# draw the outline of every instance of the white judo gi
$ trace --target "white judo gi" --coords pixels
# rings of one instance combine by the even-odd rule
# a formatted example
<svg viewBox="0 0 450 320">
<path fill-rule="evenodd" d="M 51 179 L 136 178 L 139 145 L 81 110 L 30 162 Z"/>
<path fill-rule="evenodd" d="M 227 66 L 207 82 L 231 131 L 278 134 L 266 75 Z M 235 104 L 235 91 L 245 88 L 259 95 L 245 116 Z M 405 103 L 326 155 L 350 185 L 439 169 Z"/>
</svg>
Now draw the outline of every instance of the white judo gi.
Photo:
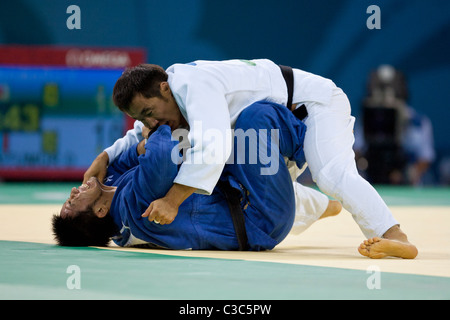
<svg viewBox="0 0 450 320">
<path fill-rule="evenodd" d="M 187 152 L 187 159 L 192 160 L 183 163 L 174 181 L 176 183 L 196 188 L 201 193 L 210 194 L 220 177 L 231 147 L 230 133 L 240 112 L 256 101 L 265 100 L 284 105 L 287 103 L 287 87 L 279 66 L 267 59 L 258 60 L 198 61 L 187 64 L 175 64 L 167 69 L 169 86 L 183 116 L 190 126 L 189 137 L 191 147 Z M 304 145 L 305 156 L 313 179 L 324 193 L 341 201 L 344 208 L 350 212 L 366 237 L 382 236 L 389 228 L 398 223 L 374 188 L 358 174 L 352 148 L 354 141 L 353 131 L 354 119 L 350 113 L 350 104 L 345 94 L 331 80 L 294 68 L 294 81 L 293 104 L 305 105 L 309 115 L 304 121 L 307 127 Z M 302 231 L 319 218 L 328 205 L 328 198 L 320 193 L 294 182 L 295 187 L 298 219 L 295 226 Z M 136 122 L 134 128 L 112 146 L 106 149 L 111 163 L 123 151 L 142 138 L 141 134 L 142 124 Z M 211 139 L 205 139 L 205 134 L 215 130 L 221 132 L 224 138 L 223 143 L 225 152 L 217 154 L 222 158 L 215 161 L 204 161 L 204 154 L 211 156 L 212 145 L 218 141 Z"/>
</svg>

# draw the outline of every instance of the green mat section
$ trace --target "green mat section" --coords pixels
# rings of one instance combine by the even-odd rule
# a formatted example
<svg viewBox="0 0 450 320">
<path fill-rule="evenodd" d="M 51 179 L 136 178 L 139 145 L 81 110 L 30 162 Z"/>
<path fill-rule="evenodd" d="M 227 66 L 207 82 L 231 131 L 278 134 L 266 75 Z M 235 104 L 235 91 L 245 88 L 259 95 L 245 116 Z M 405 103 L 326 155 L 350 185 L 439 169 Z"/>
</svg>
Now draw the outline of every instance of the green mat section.
<svg viewBox="0 0 450 320">
<path fill-rule="evenodd" d="M 247 300 L 350 299 L 450 299 L 450 278 L 390 273 L 380 273 L 380 289 L 369 289 L 366 284 L 371 274 L 363 270 L 357 270 L 263 262 L 223 259 L 180 257 L 161 254 L 117 251 L 92 248 L 65 248 L 54 245 L 8 241 L 0 241 L 0 299 L 152 299 L 175 300 L 226 300 L 230 299 Z M 62 204 L 67 198 L 71 189 L 79 183 L 0 183 L 0 204 Z M 450 188 L 424 188 L 375 186 L 389 206 L 450 206 Z M 79 267 L 81 289 L 68 289 L 67 282 L 73 274 L 66 271 L 72 265 Z"/>
<path fill-rule="evenodd" d="M 375 186 L 380 195 L 388 205 L 393 206 L 450 206 L 450 187 L 416 187 L 418 188 L 410 187 L 388 186 Z"/>
<path fill-rule="evenodd" d="M 69 197 L 72 187 L 77 187 L 81 184 L 75 182 L 71 183 L 0 183 L 0 204 L 61 204 Z"/>
<path fill-rule="evenodd" d="M 450 278 L 390 273 L 381 273 L 379 279 L 380 289 L 369 289 L 366 284 L 371 274 L 363 270 L 350 270 L 346 269 L 224 259 L 182 257 L 148 253 L 117 251 L 93 248 L 64 248 L 53 245 L 10 241 L 0 241 L 0 299 L 163 299 L 167 300 L 182 299 L 196 300 L 237 299 L 277 300 L 310 299 L 450 299 Z M 66 281 L 75 274 L 71 272 L 67 273 L 68 267 L 73 265 L 79 268 L 80 289 L 69 289 Z"/>
<path fill-rule="evenodd" d="M 80 182 L 73 182 L 69 183 L 0 183 L 0 204 L 61 204 L 68 198 L 71 188 L 79 186 Z M 388 205 L 395 206 L 406 206 L 410 205 L 419 206 L 450 206 L 450 187 L 427 187 L 422 188 L 389 186 L 375 186 L 380 195 L 381 195 Z"/>
</svg>

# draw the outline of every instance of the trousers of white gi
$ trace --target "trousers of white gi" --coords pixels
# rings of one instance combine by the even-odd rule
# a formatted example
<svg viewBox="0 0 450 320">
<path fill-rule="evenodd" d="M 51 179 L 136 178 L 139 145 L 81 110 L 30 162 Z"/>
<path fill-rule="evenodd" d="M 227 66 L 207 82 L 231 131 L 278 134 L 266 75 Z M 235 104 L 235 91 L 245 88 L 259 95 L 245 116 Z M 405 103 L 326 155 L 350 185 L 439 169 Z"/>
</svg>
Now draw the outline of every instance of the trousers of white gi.
<svg viewBox="0 0 450 320">
<path fill-rule="evenodd" d="M 357 170 L 353 148 L 354 140 L 353 130 L 355 119 L 351 114 L 350 103 L 345 93 L 339 88 L 335 86 L 330 104 L 326 105 L 317 102 L 305 103 L 309 115 L 304 121 L 307 127 L 304 144 L 305 157 L 313 179 L 322 192 L 340 201 L 345 209 L 352 214 L 353 218 L 367 238 L 380 237 L 391 227 L 398 224 L 384 201 L 373 187 L 363 178 L 359 174 Z M 308 215 L 308 209 L 303 209 L 303 217 L 296 217 L 296 221 L 302 221 L 300 229 L 307 227 L 320 217 L 321 212 L 317 209 L 315 215 Z M 294 182 L 297 198 L 302 197 L 302 193 L 309 192 L 314 192 Z M 323 199 L 320 203 L 303 203 L 297 199 L 297 206 L 306 206 L 312 207 L 323 206 Z M 317 196 L 305 197 L 303 193 L 303 199 L 308 198 L 314 200 Z M 302 212 L 301 208 L 296 211 Z"/>
</svg>

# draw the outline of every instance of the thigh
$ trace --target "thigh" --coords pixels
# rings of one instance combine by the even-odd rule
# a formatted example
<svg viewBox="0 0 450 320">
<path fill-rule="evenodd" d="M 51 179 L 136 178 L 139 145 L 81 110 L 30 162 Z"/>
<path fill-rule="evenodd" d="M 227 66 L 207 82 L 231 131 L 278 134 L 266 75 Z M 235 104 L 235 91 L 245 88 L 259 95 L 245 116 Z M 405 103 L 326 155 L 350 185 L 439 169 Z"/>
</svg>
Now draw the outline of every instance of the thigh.
<svg viewBox="0 0 450 320">
<path fill-rule="evenodd" d="M 310 169 L 313 179 L 316 180 L 321 171 L 329 167 L 336 167 L 336 164 L 341 167 L 347 169 L 356 170 L 353 147 L 354 141 L 354 136 L 353 131 L 355 119 L 350 113 L 350 104 L 345 94 L 340 89 L 336 90 L 329 106 L 316 103 L 308 106 L 308 117 L 305 121 L 307 128 L 304 144 L 304 149 L 306 160 Z"/>
</svg>

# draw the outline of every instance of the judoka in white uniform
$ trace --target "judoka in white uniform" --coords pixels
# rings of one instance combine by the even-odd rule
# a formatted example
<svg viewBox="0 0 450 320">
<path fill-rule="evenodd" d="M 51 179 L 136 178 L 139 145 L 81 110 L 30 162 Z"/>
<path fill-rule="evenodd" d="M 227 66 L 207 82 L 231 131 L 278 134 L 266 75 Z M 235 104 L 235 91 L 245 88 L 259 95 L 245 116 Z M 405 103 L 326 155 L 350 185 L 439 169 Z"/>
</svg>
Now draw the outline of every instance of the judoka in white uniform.
<svg viewBox="0 0 450 320">
<path fill-rule="evenodd" d="M 188 64 L 175 64 L 167 69 L 168 81 L 174 97 L 183 116 L 191 126 L 190 139 L 192 146 L 189 152 L 193 159 L 198 159 L 195 164 L 183 164 L 175 180 L 176 183 L 194 187 L 207 194 L 211 193 L 223 169 L 224 162 L 197 164 L 202 163 L 201 157 L 208 145 L 201 135 L 202 130 L 192 130 L 196 123 L 202 125 L 203 132 L 213 128 L 224 132 L 233 127 L 240 112 L 255 101 L 264 100 L 286 105 L 287 97 L 286 85 L 278 65 L 267 59 L 246 61 L 237 60 L 225 61 L 198 61 Z M 359 176 L 356 168 L 352 146 L 354 141 L 353 131 L 354 119 L 350 113 L 350 104 L 345 94 L 332 81 L 298 69 L 294 69 L 294 82 L 293 103 L 298 105 L 305 104 L 309 115 L 304 121 L 308 129 L 305 139 L 305 155 L 313 179 L 324 193 L 341 201 L 343 205 L 352 215 L 366 237 L 382 236 L 390 227 L 398 224 L 384 202 L 372 186 Z M 111 161 L 132 143 L 139 139 L 140 124 L 136 123 L 135 130 L 106 150 Z M 319 218 L 320 214 L 315 214 L 313 219 Z"/>
<path fill-rule="evenodd" d="M 160 91 L 167 93 L 167 83 L 170 88 L 171 99 L 175 101 L 184 121 L 188 124 L 191 147 L 186 154 L 194 161 L 183 163 L 174 181 L 174 186 L 186 186 L 201 193 L 210 194 L 219 178 L 230 150 L 231 139 L 225 138 L 223 142 L 224 152 L 214 161 L 206 163 L 203 158 L 206 154 L 210 156 L 214 141 L 205 139 L 201 134 L 206 131 L 217 130 L 227 137 L 227 130 L 234 127 L 237 117 L 243 110 L 256 101 L 264 100 L 286 105 L 287 97 L 287 87 L 279 67 L 271 61 L 263 59 L 260 60 L 198 61 L 187 64 L 175 64 L 167 69 L 167 80 L 160 83 Z M 359 175 L 356 166 L 352 146 L 354 142 L 353 129 L 355 119 L 351 115 L 349 102 L 345 94 L 332 81 L 298 69 L 294 69 L 293 106 L 305 105 L 309 116 L 304 121 L 307 127 L 304 146 L 304 151 L 313 179 L 324 193 L 341 201 L 344 207 L 350 212 L 366 238 L 383 237 L 408 243 L 406 235 L 398 228 L 398 224 L 385 203 L 372 186 Z M 135 97 L 131 106 L 119 105 L 115 99 L 116 105 L 136 119 L 146 121 L 149 128 L 157 125 L 156 116 L 151 113 L 143 114 L 153 107 L 146 104 L 149 98 L 142 95 Z M 136 132 L 130 134 L 106 150 L 110 161 L 130 145 L 129 137 L 139 137 L 139 126 L 135 125 Z M 133 71 L 128 70 L 117 81 L 116 86 L 122 81 L 126 87 L 136 85 L 126 79 Z M 317 220 L 323 212 L 311 211 L 311 222 Z M 417 255 L 415 246 L 409 256 Z M 297 198 L 303 203 L 300 190 Z M 174 122 L 166 121 L 170 126 Z"/>
<path fill-rule="evenodd" d="M 179 171 L 180 165 L 173 161 L 173 150 L 178 151 L 178 142 L 172 138 L 171 127 L 161 124 L 149 138 L 145 146 L 145 154 L 138 157 L 136 144 L 120 154 L 108 168 L 107 184 L 116 187 L 108 211 L 119 231 L 113 238 L 113 242 L 121 246 L 149 245 L 173 249 L 204 249 L 237 250 L 238 244 L 230 212 L 221 187 L 215 187 L 210 195 L 193 194 L 180 206 L 178 215 L 171 224 L 161 225 L 142 217 L 141 214 L 152 201 L 162 196 L 168 191 Z M 240 204 L 245 217 L 246 232 L 248 239 L 248 250 L 257 251 L 271 249 L 284 239 L 291 229 L 294 220 L 295 208 L 295 196 L 289 171 L 284 161 L 284 156 L 301 167 L 305 163 L 303 144 L 306 127 L 284 106 L 266 102 L 257 102 L 242 112 L 236 123 L 236 128 L 241 129 L 249 139 L 245 144 L 235 143 L 234 160 L 225 166 L 221 179 L 229 182 L 240 194 Z M 272 166 L 265 156 L 272 152 L 270 158 L 279 162 L 277 170 L 273 174 L 261 175 L 261 171 Z M 90 243 L 76 237 L 66 242 L 62 240 L 62 244 Z M 71 216 L 63 215 L 55 220 L 60 222 L 65 219 L 70 223 Z M 60 228 L 58 232 L 57 221 L 55 229 L 59 239 L 64 239 Z M 64 229 L 66 233 L 75 233 L 76 227 Z M 72 203 L 75 197 L 79 197 L 79 190 L 73 190 Z M 62 209 L 72 211 L 66 202 Z M 98 188 L 98 184 L 90 182 L 89 186 Z M 71 212 L 72 218 L 81 215 Z M 256 149 L 258 154 L 251 154 Z M 85 187 L 80 192 L 87 192 Z M 91 203 L 98 201 L 93 199 Z"/>
</svg>

